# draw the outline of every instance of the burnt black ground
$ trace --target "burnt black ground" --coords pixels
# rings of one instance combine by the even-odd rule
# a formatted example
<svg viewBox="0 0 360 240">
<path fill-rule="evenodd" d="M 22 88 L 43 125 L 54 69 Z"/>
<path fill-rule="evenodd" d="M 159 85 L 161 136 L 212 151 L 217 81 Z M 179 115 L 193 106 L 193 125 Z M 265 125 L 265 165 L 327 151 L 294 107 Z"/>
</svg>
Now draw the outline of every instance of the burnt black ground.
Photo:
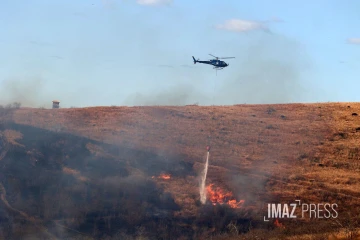
<svg viewBox="0 0 360 240">
<path fill-rule="evenodd" d="M 176 204 L 170 193 L 167 193 L 150 177 L 164 172 L 180 177 L 195 175 L 192 164 L 183 160 L 186 156 L 164 155 L 158 155 L 137 149 L 115 146 L 76 136 L 67 133 L 53 132 L 29 126 L 7 122 L 0 126 L 1 132 L 6 129 L 20 132 L 24 136 L 16 141 L 19 145 L 8 143 L 3 137 L 0 143 L 2 151 L 8 151 L 0 163 L 0 181 L 6 190 L 8 201 L 12 207 L 33 217 L 41 224 L 47 227 L 50 232 L 61 239 L 70 236 L 75 237 L 81 233 L 98 239 L 105 236 L 115 236 L 121 234 L 128 234 L 134 236 L 142 229 L 147 236 L 151 236 L 157 239 L 178 239 L 181 235 L 190 239 L 205 228 L 215 227 L 218 232 L 226 231 L 226 225 L 233 220 L 244 227 L 240 231 L 247 231 L 251 220 L 245 218 L 241 218 L 231 209 L 222 207 L 204 206 L 198 218 L 173 217 L 174 211 L 180 211 L 181 207 Z M 1 215 L 0 220 L 1 236 L 7 239 L 17 239 L 26 236 L 35 236 L 40 238 L 38 229 L 26 221 L 7 211 L 5 207 L 1 205 L 0 209 Z M 98 152 L 92 152 L 87 148 L 88 144 L 98 147 L 102 150 Z M 76 170 L 78 174 L 67 174 L 63 171 L 64 167 Z M 142 174 L 134 175 L 132 169 L 140 170 Z M 208 207 L 216 210 L 209 216 Z M 196 222 L 197 229 L 193 227 Z M 80 177 L 87 180 L 82 181 Z"/>
</svg>

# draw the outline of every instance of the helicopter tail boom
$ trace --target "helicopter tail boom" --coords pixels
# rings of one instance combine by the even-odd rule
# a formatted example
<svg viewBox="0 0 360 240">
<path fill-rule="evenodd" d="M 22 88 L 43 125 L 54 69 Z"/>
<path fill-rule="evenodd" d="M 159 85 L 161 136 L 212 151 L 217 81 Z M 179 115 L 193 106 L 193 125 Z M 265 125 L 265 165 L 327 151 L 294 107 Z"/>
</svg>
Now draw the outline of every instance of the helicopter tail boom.
<svg viewBox="0 0 360 240">
<path fill-rule="evenodd" d="M 194 63 L 195 65 L 197 61 L 196 60 L 194 57 L 195 56 L 192 56 Z"/>
</svg>

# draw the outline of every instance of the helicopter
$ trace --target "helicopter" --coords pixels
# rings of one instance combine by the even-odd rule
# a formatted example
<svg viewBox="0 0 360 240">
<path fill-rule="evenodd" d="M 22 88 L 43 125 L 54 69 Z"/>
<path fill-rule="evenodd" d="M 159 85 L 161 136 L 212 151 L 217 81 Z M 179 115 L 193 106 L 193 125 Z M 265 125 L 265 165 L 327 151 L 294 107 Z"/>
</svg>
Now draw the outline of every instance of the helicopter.
<svg viewBox="0 0 360 240">
<path fill-rule="evenodd" d="M 220 59 L 225 59 L 236 58 L 234 57 L 226 57 L 220 58 L 215 56 L 211 54 L 208 54 L 211 56 L 215 58 L 208 61 L 202 61 L 198 60 L 200 59 L 196 60 L 193 55 L 192 57 L 195 65 L 198 61 L 198 63 L 208 64 L 214 66 L 213 69 L 220 70 L 221 70 L 226 67 L 230 65 L 229 64 L 223 61 L 219 60 Z"/>
</svg>

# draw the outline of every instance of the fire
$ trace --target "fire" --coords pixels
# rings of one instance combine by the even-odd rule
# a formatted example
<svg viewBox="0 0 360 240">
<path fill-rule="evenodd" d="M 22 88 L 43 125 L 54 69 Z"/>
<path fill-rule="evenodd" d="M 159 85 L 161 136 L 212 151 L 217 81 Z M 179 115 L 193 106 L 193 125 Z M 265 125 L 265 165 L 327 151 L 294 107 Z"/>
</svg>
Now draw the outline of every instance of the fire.
<svg viewBox="0 0 360 240">
<path fill-rule="evenodd" d="M 162 174 L 157 178 L 161 178 L 167 180 L 171 178 L 171 175 L 169 174 Z"/>
<path fill-rule="evenodd" d="M 161 174 L 156 178 L 158 178 L 162 179 L 167 180 L 171 178 L 171 175 L 169 174 Z M 153 175 L 152 178 L 155 178 Z"/>
<path fill-rule="evenodd" d="M 281 224 L 278 220 L 277 218 L 274 222 L 274 225 L 279 228 L 284 228 L 286 227 L 282 225 L 284 224 Z"/>
<path fill-rule="evenodd" d="M 207 186 L 207 190 L 209 199 L 213 204 L 213 205 L 220 204 L 227 204 L 232 208 L 240 208 L 245 201 L 243 200 L 238 201 L 233 197 L 232 192 L 226 192 L 222 190 L 222 189 L 218 187 L 214 188 L 214 184 L 211 184 Z"/>
</svg>

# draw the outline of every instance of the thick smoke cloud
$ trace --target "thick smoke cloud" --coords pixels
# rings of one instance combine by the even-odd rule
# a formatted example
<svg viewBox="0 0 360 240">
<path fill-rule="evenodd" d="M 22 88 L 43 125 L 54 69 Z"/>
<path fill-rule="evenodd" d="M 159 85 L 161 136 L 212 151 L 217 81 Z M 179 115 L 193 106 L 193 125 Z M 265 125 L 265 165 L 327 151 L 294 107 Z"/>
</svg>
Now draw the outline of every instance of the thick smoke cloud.
<svg viewBox="0 0 360 240">
<path fill-rule="evenodd" d="M 156 93 L 150 94 L 144 94 L 138 93 L 131 95 L 125 100 L 125 105 L 180 105 L 193 104 L 197 104 L 201 101 L 209 102 L 210 97 L 196 89 L 192 85 L 179 83 L 179 85 L 172 87 L 165 91 L 161 91 Z"/>
<path fill-rule="evenodd" d="M 201 105 L 219 105 L 250 103 L 281 103 L 307 101 L 307 95 L 304 86 L 306 79 L 306 72 L 311 68 L 311 61 L 306 55 L 304 50 L 300 44 L 296 41 L 277 34 L 262 33 L 259 35 L 251 36 L 252 42 L 244 45 L 240 44 L 234 50 L 235 60 L 229 60 L 230 66 L 222 71 L 228 71 L 229 73 L 220 72 L 222 76 L 215 76 L 215 71 L 208 65 L 209 74 L 207 78 L 212 78 L 211 80 L 207 79 L 200 79 L 204 82 L 213 84 L 214 80 L 216 84 L 208 93 L 190 84 L 185 85 L 180 82 L 173 82 L 175 86 L 165 91 L 147 94 L 136 93 L 130 96 L 125 102 L 125 104 L 134 105 L 183 105 L 197 103 Z M 177 79 L 175 75 L 173 79 Z"/>
<path fill-rule="evenodd" d="M 300 101 L 305 95 L 306 89 L 302 87 L 302 83 L 306 80 L 303 74 L 308 69 L 310 62 L 303 54 L 300 45 L 296 42 L 280 35 L 272 34 L 263 34 L 265 35 L 249 46 L 242 50 L 242 54 L 239 54 L 241 59 L 239 66 L 230 66 L 235 68 L 234 73 L 230 78 L 225 80 L 223 85 L 220 87 L 218 99 L 224 104 L 249 103 L 283 103 L 296 101 Z"/>
<path fill-rule="evenodd" d="M 22 106 L 29 107 L 44 107 L 51 104 L 51 100 L 50 96 L 46 95 L 46 91 L 44 91 L 45 81 L 43 78 L 38 76 L 39 77 L 24 77 L 26 78 L 18 77 L 8 78 L 0 82 L 0 101 L 2 105 L 11 104 L 15 102 L 21 103 Z"/>
</svg>

